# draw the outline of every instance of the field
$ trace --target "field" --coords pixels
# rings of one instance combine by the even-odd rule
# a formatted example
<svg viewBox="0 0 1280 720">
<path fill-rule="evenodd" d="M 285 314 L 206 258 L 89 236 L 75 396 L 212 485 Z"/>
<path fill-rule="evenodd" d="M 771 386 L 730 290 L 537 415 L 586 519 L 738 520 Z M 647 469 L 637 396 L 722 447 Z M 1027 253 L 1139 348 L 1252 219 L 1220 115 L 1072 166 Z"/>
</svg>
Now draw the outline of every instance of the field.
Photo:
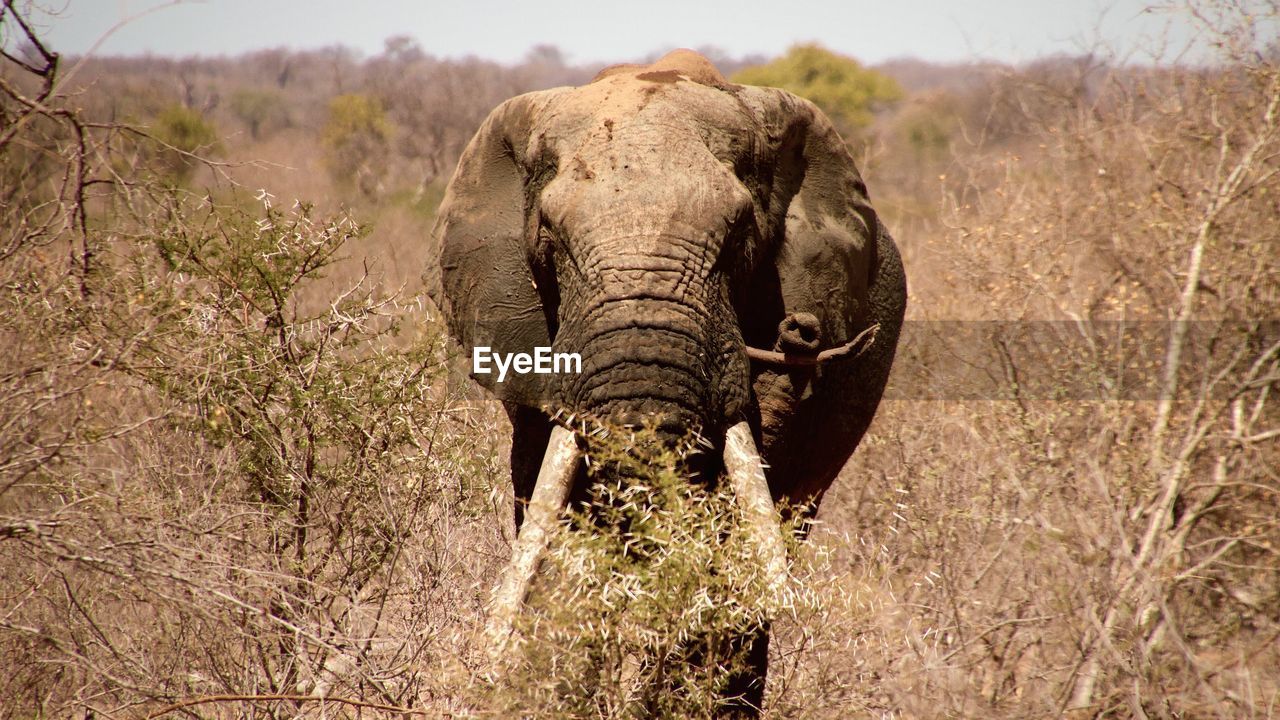
<svg viewBox="0 0 1280 720">
<path fill-rule="evenodd" d="M 572 582 L 545 581 L 526 643 L 499 680 L 490 674 L 481 631 L 486 603 L 513 541 L 506 414 L 470 382 L 422 288 L 427 234 L 458 154 L 491 108 L 517 92 L 588 81 L 596 69 L 568 66 L 553 47 L 537 48 L 520 66 L 433 58 L 405 37 L 366 59 L 339 48 L 212 59 L 53 58 L 10 2 L 0 12 L 7 38 L 0 87 L 0 718 L 633 716 L 647 702 L 673 716 L 709 713 L 699 668 L 663 681 L 689 695 L 670 707 L 645 696 L 652 668 L 625 658 L 670 643 L 664 632 L 716 633 L 767 607 L 775 619 L 766 716 L 808 718 L 1267 718 L 1280 716 L 1280 133 L 1280 17 L 1275 4 L 1202 1 L 1182 9 L 1214 56 L 1194 64 L 1095 50 L 1016 66 L 898 62 L 860 70 L 889 88 L 840 122 L 877 205 L 903 252 L 910 290 L 907 327 L 888 392 L 870 432 L 826 499 L 808 541 L 793 548 L 793 583 L 780 598 L 735 575 L 748 548 L 690 540 L 653 551 L 686 571 L 655 579 L 596 538 L 565 529 L 550 564 Z M 657 528 L 697 539 L 733 513 L 724 497 L 691 493 L 660 456 L 645 479 L 667 499 Z M 612 613 L 613 582 L 654 600 Z M 756 63 L 713 56 L 726 75 Z M 707 590 L 697 569 L 713 566 L 718 584 Z"/>
</svg>

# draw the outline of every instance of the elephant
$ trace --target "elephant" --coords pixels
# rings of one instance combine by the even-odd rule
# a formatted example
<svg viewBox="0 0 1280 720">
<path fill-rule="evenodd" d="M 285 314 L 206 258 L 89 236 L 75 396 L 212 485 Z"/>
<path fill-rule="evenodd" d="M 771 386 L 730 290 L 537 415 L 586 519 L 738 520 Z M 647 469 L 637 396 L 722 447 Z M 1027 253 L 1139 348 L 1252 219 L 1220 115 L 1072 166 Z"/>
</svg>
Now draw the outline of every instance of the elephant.
<svg viewBox="0 0 1280 720">
<path fill-rule="evenodd" d="M 503 402 L 513 427 L 511 459 L 517 541 L 490 614 L 495 647 L 502 646 L 556 518 L 585 485 L 575 433 L 554 421 L 554 408 L 631 425 L 648 421 L 672 437 L 695 430 L 715 446 L 707 478 L 726 468 L 773 580 L 785 578 L 785 554 L 774 503 L 785 501 L 813 512 L 872 422 L 887 380 L 906 306 L 906 280 L 897 247 L 869 201 L 865 185 L 842 138 L 817 105 L 782 90 L 733 84 L 696 51 L 675 50 L 650 65 L 618 65 L 604 69 L 586 85 L 527 93 L 507 100 L 491 112 L 461 156 L 433 225 L 426 287 L 467 356 L 531 354 L 536 347 L 580 359 L 579 372 L 472 373 L 475 380 Z M 742 707 L 760 707 L 767 654 L 767 632 L 751 650 L 755 670 L 740 694 Z"/>
</svg>

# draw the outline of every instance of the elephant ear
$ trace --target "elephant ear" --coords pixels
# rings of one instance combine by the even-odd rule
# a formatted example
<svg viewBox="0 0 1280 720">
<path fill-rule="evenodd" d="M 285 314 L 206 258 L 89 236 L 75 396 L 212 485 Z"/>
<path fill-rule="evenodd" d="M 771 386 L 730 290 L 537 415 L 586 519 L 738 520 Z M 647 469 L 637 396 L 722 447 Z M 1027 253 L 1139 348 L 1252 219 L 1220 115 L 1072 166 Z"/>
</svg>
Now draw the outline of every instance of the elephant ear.
<svg viewBox="0 0 1280 720">
<path fill-rule="evenodd" d="M 896 312 L 892 307 L 875 308 L 873 289 L 884 269 L 880 268 L 886 246 L 893 255 L 892 264 L 897 264 L 896 252 L 869 201 L 866 187 L 848 150 L 830 120 L 810 102 L 778 89 L 743 88 L 768 132 L 776 141 L 768 216 L 773 262 L 758 265 L 753 288 L 773 288 L 748 299 L 754 322 L 747 341 L 772 341 L 781 318 L 794 313 L 812 313 L 819 321 L 822 348 L 837 347 L 849 341 L 874 321 L 883 323 Z"/>
<path fill-rule="evenodd" d="M 767 348 L 779 338 L 778 323 L 790 314 L 809 313 L 818 318 L 821 349 L 840 347 L 874 324 L 880 325 L 871 347 L 858 356 L 832 360 L 809 372 L 753 363 L 754 387 L 761 412 L 761 429 L 770 465 L 790 468 L 790 487 L 773 489 L 800 502 L 817 501 L 862 437 L 879 403 L 892 363 L 906 305 L 906 280 L 896 247 L 868 200 L 867 189 L 847 148 L 828 118 L 813 104 L 781 90 L 743 87 L 739 94 L 764 130 L 768 145 L 758 154 L 767 173 L 758 181 L 764 198 L 762 234 L 768 239 L 767 250 L 755 259 L 750 292 L 740 300 L 739 315 L 747 344 Z"/>
<path fill-rule="evenodd" d="M 447 320 L 450 333 L 464 348 L 469 366 L 476 348 L 489 348 L 489 353 L 533 353 L 535 347 L 550 345 L 552 332 L 529 263 L 528 223 L 538 172 L 529 154 L 535 118 L 558 91 L 525 94 L 508 100 L 491 112 L 463 153 L 440 206 L 432 234 L 426 283 L 428 292 Z M 489 373 L 472 375 L 477 382 L 492 391 L 499 399 L 536 407 L 546 399 L 545 375 L 508 373 L 502 383 L 491 360 Z"/>
</svg>

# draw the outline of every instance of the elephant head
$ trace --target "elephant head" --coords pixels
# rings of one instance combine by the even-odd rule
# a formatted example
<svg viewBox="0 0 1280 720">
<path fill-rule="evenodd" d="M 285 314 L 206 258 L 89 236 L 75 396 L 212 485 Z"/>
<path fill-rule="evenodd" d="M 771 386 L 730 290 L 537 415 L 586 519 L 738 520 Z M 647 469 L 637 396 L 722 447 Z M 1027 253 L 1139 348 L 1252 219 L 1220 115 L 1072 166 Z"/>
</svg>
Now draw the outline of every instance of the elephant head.
<svg viewBox="0 0 1280 720">
<path fill-rule="evenodd" d="M 857 168 L 832 124 L 816 106 L 785 91 L 729 84 L 704 57 L 682 49 L 648 66 L 616 66 L 601 72 L 589 85 L 530 93 L 508 100 L 490 114 L 458 162 L 433 231 L 434 262 L 427 283 L 454 336 L 469 353 L 482 346 L 494 353 L 529 353 L 538 345 L 581 356 L 581 373 L 478 375 L 474 378 L 506 403 L 514 424 L 513 477 L 518 495 L 555 516 L 572 481 L 573 446 L 567 433 L 555 433 L 539 408 L 567 408 L 630 423 L 653 417 L 670 432 L 695 429 L 744 458 L 742 475 L 760 476 L 754 503 L 784 497 L 815 504 L 860 440 L 881 397 L 905 307 L 905 280 L 894 244 L 873 210 Z M 874 330 L 874 341 L 851 354 L 840 351 Z M 537 552 L 522 526 L 517 555 Z M 755 448 L 774 469 L 765 488 Z M 547 450 L 540 479 L 536 460 Z"/>
</svg>

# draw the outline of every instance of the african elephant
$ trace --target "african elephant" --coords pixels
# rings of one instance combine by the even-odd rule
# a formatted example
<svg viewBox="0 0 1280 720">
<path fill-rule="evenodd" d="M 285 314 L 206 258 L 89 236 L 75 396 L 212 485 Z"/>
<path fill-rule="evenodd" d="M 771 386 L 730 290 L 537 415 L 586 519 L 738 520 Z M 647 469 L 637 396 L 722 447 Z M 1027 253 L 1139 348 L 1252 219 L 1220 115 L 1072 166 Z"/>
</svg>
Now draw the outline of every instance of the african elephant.
<svg viewBox="0 0 1280 720">
<path fill-rule="evenodd" d="M 699 54 L 680 49 L 647 66 L 608 67 L 586 86 L 529 93 L 506 101 L 489 115 L 461 157 L 433 227 L 428 289 L 469 358 L 481 347 L 493 354 L 530 353 L 535 346 L 580 356 L 580 372 L 472 375 L 505 404 L 514 429 L 511 463 L 519 536 L 511 566 L 495 601 L 498 642 L 525 593 L 547 530 L 570 496 L 584 493 L 573 435 L 555 424 L 544 409 L 562 408 L 633 424 L 649 417 L 673 435 L 693 428 L 716 443 L 752 518 L 771 572 L 786 572 L 773 502 L 784 498 L 815 508 L 869 426 L 887 380 L 906 303 L 905 277 L 895 245 L 869 202 L 863 181 L 842 139 L 818 107 L 782 90 L 731 84 Z M 759 673 L 745 693 L 758 707 L 764 668 L 761 648 Z M 756 450 L 771 470 L 766 484 Z"/>
</svg>

